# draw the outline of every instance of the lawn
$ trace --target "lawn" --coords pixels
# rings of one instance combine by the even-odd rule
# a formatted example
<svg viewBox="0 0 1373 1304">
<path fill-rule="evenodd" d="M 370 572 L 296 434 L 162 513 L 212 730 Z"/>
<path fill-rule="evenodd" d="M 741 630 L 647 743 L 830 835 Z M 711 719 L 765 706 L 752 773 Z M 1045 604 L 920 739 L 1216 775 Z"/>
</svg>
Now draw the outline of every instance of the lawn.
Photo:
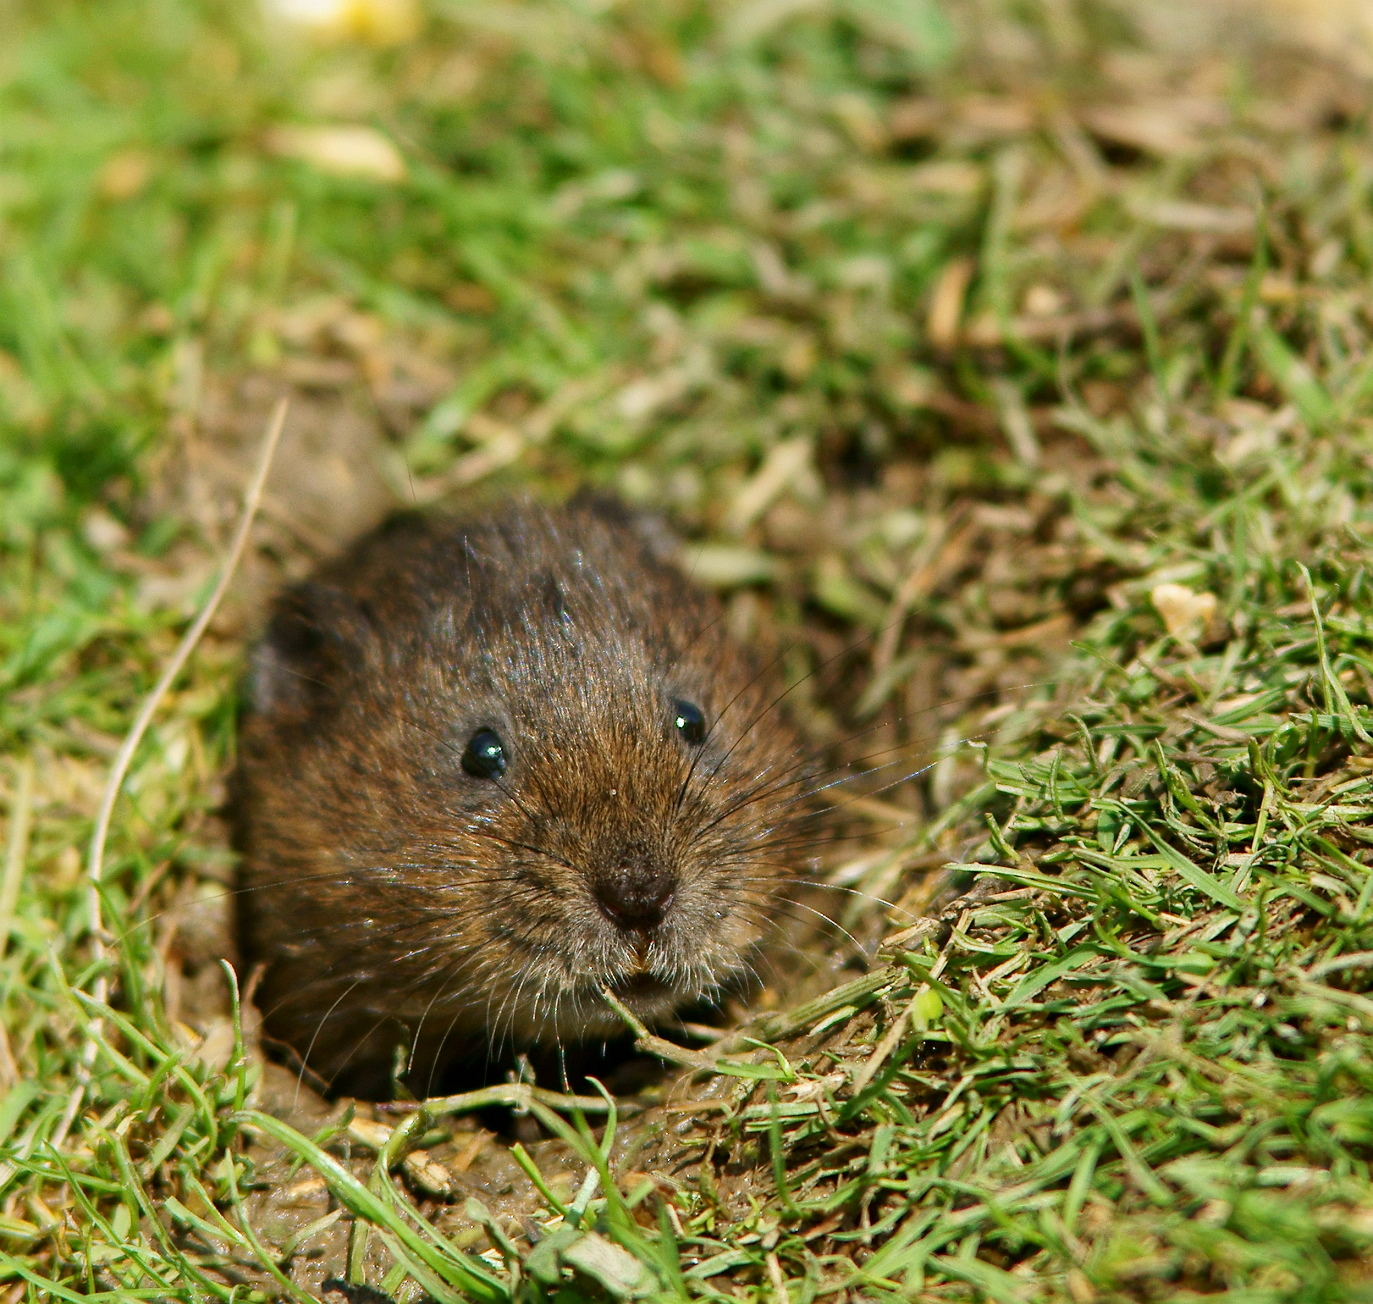
<svg viewBox="0 0 1373 1304">
<path fill-rule="evenodd" d="M 1367 85 L 1336 64 L 1234 23 L 1210 50 L 1160 40 L 1141 6 L 1097 0 L 624 1 L 620 4 L 431 0 L 416 24 L 324 43 L 244 5 L 176 0 L 13 0 L 0 4 L 0 804 L 0 1301 L 317 1299 L 388 1300 L 1072 1300 L 1373 1300 L 1373 576 L 1373 165 Z M 834 781 L 829 834 L 795 866 L 813 880 L 759 990 L 700 1024 L 638 1031 L 642 1055 L 578 1101 L 512 1071 L 485 1096 L 373 1104 L 323 1100 L 259 1046 L 250 975 L 231 973 L 234 866 L 224 814 L 243 658 L 270 592 L 397 505 L 460 507 L 519 489 L 556 500 L 590 484 L 666 520 L 736 634 L 785 668 L 796 718 Z M 285 431 L 222 604 L 210 610 L 272 410 L 289 397 Z"/>
</svg>

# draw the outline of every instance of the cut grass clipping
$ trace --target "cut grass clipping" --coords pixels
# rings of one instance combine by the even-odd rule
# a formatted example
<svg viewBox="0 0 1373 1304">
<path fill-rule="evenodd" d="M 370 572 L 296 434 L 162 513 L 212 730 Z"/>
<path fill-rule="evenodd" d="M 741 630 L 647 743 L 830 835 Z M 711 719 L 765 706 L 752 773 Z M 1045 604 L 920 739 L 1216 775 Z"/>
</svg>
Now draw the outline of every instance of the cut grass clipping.
<svg viewBox="0 0 1373 1304">
<path fill-rule="evenodd" d="M 1363 86 L 1292 52 L 1229 32 L 1226 59 L 1150 47 L 1144 5 L 945 3 L 523 5 L 445 0 L 365 30 L 385 45 L 322 44 L 252 8 L 176 0 L 23 1 L 5 6 L 0 68 L 0 702 L 6 832 L 0 887 L 0 1300 L 235 1300 L 320 1297 L 408 1301 L 1068 1299 L 1358 1300 L 1372 1296 L 1373 756 L 1370 148 Z M 271 1092 L 249 1008 L 222 969 L 233 867 L 219 820 L 243 650 L 267 591 L 396 501 L 453 503 L 522 486 L 554 496 L 590 482 L 665 516 L 691 544 L 694 574 L 723 592 L 732 629 L 786 666 L 800 722 L 834 765 L 868 773 L 815 866 L 818 899 L 846 930 L 810 943 L 817 972 L 797 1004 L 774 985 L 720 1042 L 695 1049 L 685 1028 L 639 1038 L 681 1072 L 637 1096 L 568 1098 L 523 1081 L 374 1118 L 345 1105 L 306 1117 Z M 120 741 L 214 586 L 271 404 L 286 393 L 293 413 L 235 589 L 155 712 L 115 804 L 94 917 L 82 860 Z M 514 1105 L 524 1145 L 462 1131 L 461 1110 Z M 486 1142 L 511 1174 L 499 1190 L 465 1172 Z M 285 1190 L 312 1212 L 287 1224 L 263 1211 Z"/>
</svg>

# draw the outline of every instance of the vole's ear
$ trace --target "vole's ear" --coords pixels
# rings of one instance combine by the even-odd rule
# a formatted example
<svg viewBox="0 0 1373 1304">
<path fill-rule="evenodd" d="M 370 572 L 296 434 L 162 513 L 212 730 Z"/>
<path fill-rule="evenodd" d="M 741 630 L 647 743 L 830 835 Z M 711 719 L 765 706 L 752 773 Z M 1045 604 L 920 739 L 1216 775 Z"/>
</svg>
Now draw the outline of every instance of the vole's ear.
<svg viewBox="0 0 1373 1304">
<path fill-rule="evenodd" d="M 337 588 L 309 582 L 293 586 L 276 600 L 266 632 L 252 655 L 248 686 L 249 709 L 261 715 L 310 715 L 330 707 L 347 674 L 361 662 L 369 626 L 365 613 L 354 599 Z"/>
<path fill-rule="evenodd" d="M 599 518 L 634 535 L 650 557 L 655 561 L 670 565 L 678 562 L 682 551 L 682 544 L 664 517 L 656 513 L 631 509 L 618 499 L 602 491 L 582 488 L 569 502 L 569 507 Z"/>
</svg>

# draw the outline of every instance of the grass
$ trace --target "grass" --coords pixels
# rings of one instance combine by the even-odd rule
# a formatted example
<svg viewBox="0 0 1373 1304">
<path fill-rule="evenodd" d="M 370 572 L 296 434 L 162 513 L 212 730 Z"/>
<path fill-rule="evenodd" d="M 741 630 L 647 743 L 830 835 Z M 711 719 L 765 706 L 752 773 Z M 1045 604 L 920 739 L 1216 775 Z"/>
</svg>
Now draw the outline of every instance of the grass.
<svg viewBox="0 0 1373 1304">
<path fill-rule="evenodd" d="M 1257 41 L 1211 57 L 1160 54 L 1132 32 L 1128 5 L 848 2 L 829 6 L 433 4 L 420 36 L 397 49 L 308 48 L 244 8 L 161 0 L 9 4 L 0 67 L 0 727 L 7 840 L 0 899 L 0 1289 L 3 1300 L 311 1298 L 328 1272 L 402 1299 L 1111 1299 L 1358 1300 L 1372 1297 L 1373 654 L 1370 650 L 1370 155 L 1364 92 L 1338 71 Z M 93 947 L 82 860 L 111 758 L 214 579 L 269 400 L 286 391 L 301 429 L 355 430 L 377 501 L 601 484 L 673 520 L 742 637 L 785 656 L 803 724 L 837 767 L 886 750 L 922 772 L 845 807 L 843 834 L 817 865 L 848 932 L 797 1003 L 772 986 L 753 1015 L 666 1085 L 596 1114 L 525 1093 L 544 1140 L 496 1150 L 515 1177 L 474 1204 L 435 1194 L 469 1137 L 437 1102 L 366 1132 L 366 1109 L 304 1121 L 272 1103 L 267 1068 L 217 966 L 232 865 L 219 819 L 244 644 L 265 590 L 327 547 L 343 498 L 307 517 L 322 456 L 275 483 L 239 588 L 159 710 L 117 807 L 100 886 L 109 939 Z M 280 128 L 341 120 L 372 126 L 404 156 L 404 178 L 333 175 L 301 159 Z M 273 1221 L 273 1193 L 316 1174 L 318 1199 L 296 1222 Z"/>
</svg>

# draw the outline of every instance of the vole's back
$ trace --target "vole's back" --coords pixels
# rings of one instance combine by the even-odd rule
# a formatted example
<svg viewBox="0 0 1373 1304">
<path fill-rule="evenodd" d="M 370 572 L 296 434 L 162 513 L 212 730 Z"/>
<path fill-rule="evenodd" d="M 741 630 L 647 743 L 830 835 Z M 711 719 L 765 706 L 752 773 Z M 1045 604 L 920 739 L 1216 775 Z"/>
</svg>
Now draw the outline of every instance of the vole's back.
<svg viewBox="0 0 1373 1304">
<path fill-rule="evenodd" d="M 267 965 L 259 996 L 269 1033 L 291 1044 L 316 1072 L 361 1091 L 382 1091 L 397 1043 L 408 1044 L 425 1067 L 507 1036 L 522 1042 L 603 1035 L 617 1028 L 599 989 L 605 984 L 646 1020 L 713 991 L 743 972 L 764 934 L 799 802 L 799 741 L 776 707 L 781 689 L 723 633 L 717 605 L 655 556 L 614 509 L 583 505 L 556 511 L 515 503 L 479 520 L 395 521 L 277 601 L 254 663 L 242 733 L 237 807 L 244 864 L 244 949 Z"/>
</svg>

